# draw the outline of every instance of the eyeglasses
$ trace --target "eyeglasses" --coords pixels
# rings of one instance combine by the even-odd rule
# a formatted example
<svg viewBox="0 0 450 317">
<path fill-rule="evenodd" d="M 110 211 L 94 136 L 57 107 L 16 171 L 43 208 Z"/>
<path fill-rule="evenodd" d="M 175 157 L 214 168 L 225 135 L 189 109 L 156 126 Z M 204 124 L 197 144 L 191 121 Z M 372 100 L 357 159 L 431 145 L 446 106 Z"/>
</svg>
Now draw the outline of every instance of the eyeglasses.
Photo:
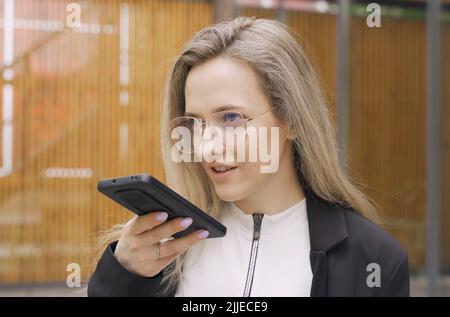
<svg viewBox="0 0 450 317">
<path fill-rule="evenodd" d="M 203 136 L 206 125 L 210 128 L 219 128 L 224 134 L 230 131 L 236 131 L 240 128 L 247 129 L 247 123 L 259 117 L 272 110 L 274 108 L 271 108 L 255 116 L 247 118 L 239 111 L 220 111 L 210 116 L 208 121 L 202 122 L 202 120 L 198 118 L 190 116 L 183 116 L 175 118 L 171 121 L 170 126 L 171 131 L 176 128 L 185 128 L 190 132 L 191 138 L 191 145 L 188 149 L 179 147 L 181 143 L 176 143 L 180 151 L 187 154 L 193 153 L 194 135 Z"/>
</svg>

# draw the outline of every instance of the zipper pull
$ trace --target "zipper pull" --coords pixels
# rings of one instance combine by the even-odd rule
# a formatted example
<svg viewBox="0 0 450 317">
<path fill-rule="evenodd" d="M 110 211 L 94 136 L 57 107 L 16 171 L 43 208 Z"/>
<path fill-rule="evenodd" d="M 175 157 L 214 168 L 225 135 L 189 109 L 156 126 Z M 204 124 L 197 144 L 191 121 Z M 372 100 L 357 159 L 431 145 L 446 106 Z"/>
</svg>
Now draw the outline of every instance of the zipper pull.
<svg viewBox="0 0 450 317">
<path fill-rule="evenodd" d="M 259 240 L 260 236 L 262 221 L 264 214 L 259 214 L 253 214 L 254 226 L 253 236 L 253 240 Z"/>
</svg>

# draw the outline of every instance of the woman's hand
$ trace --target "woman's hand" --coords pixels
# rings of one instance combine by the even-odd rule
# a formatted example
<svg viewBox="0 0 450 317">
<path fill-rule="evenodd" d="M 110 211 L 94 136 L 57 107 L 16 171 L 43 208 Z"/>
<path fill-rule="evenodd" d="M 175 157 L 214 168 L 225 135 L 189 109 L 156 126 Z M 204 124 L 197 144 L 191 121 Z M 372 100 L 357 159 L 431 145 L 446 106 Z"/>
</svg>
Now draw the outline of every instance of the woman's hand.
<svg viewBox="0 0 450 317">
<path fill-rule="evenodd" d="M 159 241 L 169 238 L 174 234 L 184 230 L 190 226 L 192 222 L 192 218 L 177 218 L 166 222 L 168 216 L 166 212 L 153 212 L 146 215 L 133 218 L 125 225 L 120 238 L 117 244 L 114 254 L 115 258 L 129 271 L 145 277 L 152 277 L 156 275 L 173 261 L 177 256 L 190 247 L 208 236 L 208 231 L 204 230 L 198 230 L 186 236 L 174 239 L 161 243 Z M 159 245 L 159 257 L 158 254 L 158 243 Z"/>
</svg>

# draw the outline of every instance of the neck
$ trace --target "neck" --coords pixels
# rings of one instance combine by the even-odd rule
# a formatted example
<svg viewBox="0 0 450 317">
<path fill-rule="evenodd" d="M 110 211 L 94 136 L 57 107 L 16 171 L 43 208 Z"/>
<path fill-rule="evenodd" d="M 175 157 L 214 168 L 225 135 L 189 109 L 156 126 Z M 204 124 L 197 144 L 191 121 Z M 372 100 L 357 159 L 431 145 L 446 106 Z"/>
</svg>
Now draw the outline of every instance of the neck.
<svg viewBox="0 0 450 317">
<path fill-rule="evenodd" d="M 233 203 L 246 214 L 261 213 L 271 215 L 276 214 L 285 210 L 294 205 L 305 197 L 303 189 L 297 177 L 293 160 L 292 155 L 288 155 L 289 161 L 282 163 L 280 162 L 279 170 L 268 178 L 264 185 L 259 187 L 257 191 L 242 199 Z"/>
</svg>

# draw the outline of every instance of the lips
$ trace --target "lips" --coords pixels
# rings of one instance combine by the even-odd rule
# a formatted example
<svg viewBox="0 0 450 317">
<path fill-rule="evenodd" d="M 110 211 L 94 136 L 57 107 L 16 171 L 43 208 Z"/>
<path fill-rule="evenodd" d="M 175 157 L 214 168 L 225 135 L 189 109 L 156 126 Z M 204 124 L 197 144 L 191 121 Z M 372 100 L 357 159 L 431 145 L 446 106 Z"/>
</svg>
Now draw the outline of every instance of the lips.
<svg viewBox="0 0 450 317">
<path fill-rule="evenodd" d="M 237 166 L 233 165 L 228 165 L 217 163 L 208 166 L 211 171 L 211 174 L 214 179 L 219 180 L 224 180 L 228 178 L 237 168 Z"/>
<path fill-rule="evenodd" d="M 216 166 L 218 167 L 211 167 L 212 170 L 216 173 L 223 173 L 236 168 L 237 167 Z"/>
</svg>

